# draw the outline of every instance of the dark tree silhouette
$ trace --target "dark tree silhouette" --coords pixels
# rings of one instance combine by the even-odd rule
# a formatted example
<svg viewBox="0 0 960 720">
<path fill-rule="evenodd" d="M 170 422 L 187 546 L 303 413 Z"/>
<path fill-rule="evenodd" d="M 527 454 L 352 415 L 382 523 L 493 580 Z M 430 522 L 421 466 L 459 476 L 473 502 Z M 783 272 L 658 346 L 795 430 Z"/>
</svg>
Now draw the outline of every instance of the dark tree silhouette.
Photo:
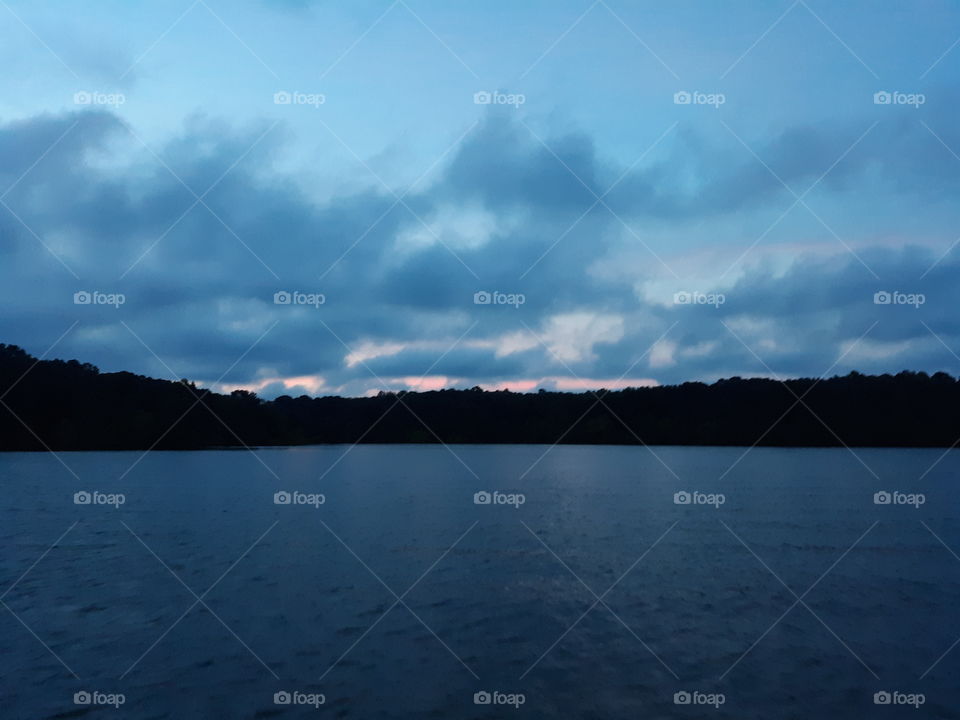
<svg viewBox="0 0 960 720">
<path fill-rule="evenodd" d="M 282 396 L 269 403 L 242 389 L 226 395 L 206 391 L 185 379 L 175 383 L 122 372 L 102 373 L 92 365 L 72 360 L 38 360 L 17 346 L 0 344 L 0 450 L 179 449 L 323 443 L 550 443 L 813 446 L 888 446 L 951 447 L 960 439 L 960 383 L 945 373 L 902 372 L 895 375 L 867 376 L 857 372 L 824 380 L 723 379 L 711 385 L 695 382 L 680 385 L 584 393 L 484 391 L 480 389 L 425 392 L 383 392 L 369 398 Z"/>
</svg>

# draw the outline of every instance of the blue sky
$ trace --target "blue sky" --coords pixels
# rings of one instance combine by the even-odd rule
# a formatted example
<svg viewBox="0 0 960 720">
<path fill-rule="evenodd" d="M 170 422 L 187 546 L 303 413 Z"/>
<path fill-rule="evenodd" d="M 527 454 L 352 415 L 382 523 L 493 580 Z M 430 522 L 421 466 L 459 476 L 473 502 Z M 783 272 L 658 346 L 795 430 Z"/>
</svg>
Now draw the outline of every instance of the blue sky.
<svg viewBox="0 0 960 720">
<path fill-rule="evenodd" d="M 42 353 L 160 377 L 185 377 L 219 389 L 246 387 L 262 394 L 364 394 L 386 388 L 488 387 L 579 389 L 747 376 L 816 376 L 847 372 L 960 371 L 958 238 L 960 7 L 950 2 L 625 2 L 621 0 L 493 2 L 330 0 L 67 3 L 0 2 L 0 57 L 6 69 L 0 101 L 0 340 Z"/>
</svg>

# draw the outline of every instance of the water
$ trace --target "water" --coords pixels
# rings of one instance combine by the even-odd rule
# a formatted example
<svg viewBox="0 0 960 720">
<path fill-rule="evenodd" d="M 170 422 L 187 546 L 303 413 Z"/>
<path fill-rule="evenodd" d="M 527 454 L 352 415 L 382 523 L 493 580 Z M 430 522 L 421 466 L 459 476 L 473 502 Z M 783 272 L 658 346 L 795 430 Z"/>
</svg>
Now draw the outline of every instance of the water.
<svg viewBox="0 0 960 720">
<path fill-rule="evenodd" d="M 960 635 L 960 526 L 955 482 L 960 454 L 921 450 L 753 449 L 713 448 L 490 446 L 337 446 L 248 451 L 87 453 L 0 455 L 0 594 L 0 718 L 263 718 L 274 717 L 425 718 L 535 717 L 540 718 L 765 718 L 960 717 L 960 645 L 948 652 Z M 74 692 L 123 693 L 120 709 L 74 704 Z M 874 692 L 923 693 L 922 706 L 876 707 Z M 875 505 L 874 492 L 924 493 L 923 505 Z M 322 706 L 276 705 L 275 692 L 322 693 Z M 74 504 L 74 492 L 123 493 L 123 505 Z M 523 505 L 474 504 L 474 492 L 523 493 Z M 277 491 L 324 494 L 320 505 L 275 505 Z M 674 492 L 723 493 L 721 505 L 674 504 Z M 518 704 L 520 708 L 474 704 L 474 694 L 486 691 Z M 675 704 L 675 693 L 696 692 L 691 705 Z M 722 698 L 718 709 L 693 703 Z"/>
</svg>

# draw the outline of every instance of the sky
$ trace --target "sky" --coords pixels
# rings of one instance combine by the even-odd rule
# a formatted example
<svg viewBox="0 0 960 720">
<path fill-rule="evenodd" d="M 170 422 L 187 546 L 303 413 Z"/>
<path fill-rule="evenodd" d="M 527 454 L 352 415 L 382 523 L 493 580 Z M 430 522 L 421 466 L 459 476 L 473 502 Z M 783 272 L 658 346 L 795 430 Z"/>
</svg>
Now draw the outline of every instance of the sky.
<svg viewBox="0 0 960 720">
<path fill-rule="evenodd" d="M 75 358 L 109 370 L 189 380 L 216 390 L 249 389 L 266 398 L 289 394 L 361 396 L 384 390 L 457 388 L 586 390 L 747 377 L 812 377 L 911 370 L 960 374 L 960 124 L 960 5 L 950 0 L 880 1 L 524 0 L 191 0 L 158 2 L 1 0 L 0 10 L 0 284 L 0 339 L 46 358 Z"/>
</svg>

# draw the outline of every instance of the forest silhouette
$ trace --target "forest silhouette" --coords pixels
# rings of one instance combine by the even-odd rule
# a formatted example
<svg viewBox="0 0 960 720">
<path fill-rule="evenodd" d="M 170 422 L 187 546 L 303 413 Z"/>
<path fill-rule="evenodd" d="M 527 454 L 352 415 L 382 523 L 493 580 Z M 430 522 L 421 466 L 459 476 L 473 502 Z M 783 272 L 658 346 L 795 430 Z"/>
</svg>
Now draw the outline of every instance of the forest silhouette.
<svg viewBox="0 0 960 720">
<path fill-rule="evenodd" d="M 381 392 L 373 397 L 281 397 L 268 402 L 242 389 L 227 395 L 203 390 L 187 380 L 169 381 L 122 372 L 101 373 L 95 366 L 73 360 L 38 360 L 18 346 L 0 344 L 0 450 L 77 450 L 174 449 L 339 443 L 526 443 L 700 445 L 953 447 L 960 437 L 960 382 L 945 373 L 904 372 L 874 376 L 857 373 L 826 379 L 723 379 L 709 385 L 699 382 L 591 393 L 484 391 L 480 389 L 420 392 Z"/>
</svg>

